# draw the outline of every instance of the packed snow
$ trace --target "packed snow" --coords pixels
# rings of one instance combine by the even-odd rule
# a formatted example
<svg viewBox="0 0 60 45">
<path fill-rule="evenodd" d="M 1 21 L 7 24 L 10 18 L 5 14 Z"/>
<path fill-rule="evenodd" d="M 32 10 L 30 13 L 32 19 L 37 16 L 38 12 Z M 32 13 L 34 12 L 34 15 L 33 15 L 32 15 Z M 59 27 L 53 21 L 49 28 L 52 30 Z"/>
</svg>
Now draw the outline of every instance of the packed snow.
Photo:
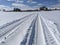
<svg viewBox="0 0 60 45">
<path fill-rule="evenodd" d="M 46 44 L 51 45 L 60 45 L 60 36 L 59 38 L 60 34 L 60 20 L 59 22 L 60 16 L 60 11 L 41 11 L 37 12 L 0 12 L 0 45 L 48 45 Z M 56 41 L 53 43 L 51 42 L 51 38 L 55 39 L 52 41 Z M 56 33 L 55 34 L 53 29 L 55 29 Z"/>
</svg>

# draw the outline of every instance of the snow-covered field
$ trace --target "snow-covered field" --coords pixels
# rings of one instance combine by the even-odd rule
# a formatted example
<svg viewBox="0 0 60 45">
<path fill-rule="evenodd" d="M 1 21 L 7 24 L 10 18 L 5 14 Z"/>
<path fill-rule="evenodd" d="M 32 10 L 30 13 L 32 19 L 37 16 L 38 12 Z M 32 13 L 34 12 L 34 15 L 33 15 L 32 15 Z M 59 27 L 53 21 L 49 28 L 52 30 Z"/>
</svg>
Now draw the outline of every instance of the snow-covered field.
<svg viewBox="0 0 60 45">
<path fill-rule="evenodd" d="M 60 11 L 50 11 L 44 12 L 45 11 L 39 13 L 40 16 L 41 14 L 44 18 L 48 18 L 47 19 L 52 21 L 56 24 L 59 31 L 60 33 Z"/>
<path fill-rule="evenodd" d="M 40 45 L 44 45 L 45 44 L 45 38 L 44 38 L 44 34 L 43 34 L 44 29 L 42 29 L 44 25 L 43 25 L 43 22 L 42 23 L 40 17 L 43 17 L 43 18 L 52 21 L 54 23 L 52 27 L 54 26 L 55 23 L 55 27 L 54 28 L 57 29 L 59 33 L 60 32 L 60 11 L 40 11 L 40 12 L 0 12 L 0 45 L 23 45 L 23 44 L 21 44 L 24 41 L 25 38 L 27 38 L 27 41 L 28 41 L 25 45 L 31 45 L 31 44 L 28 44 L 29 41 L 29 38 L 31 34 L 33 35 L 33 33 L 30 32 L 34 32 L 32 31 L 33 29 L 35 31 L 38 30 L 38 33 L 36 32 L 34 34 L 35 35 L 35 38 L 34 39 L 39 38 L 37 40 L 34 40 L 34 44 L 33 45 L 39 45 L 40 44 Z M 37 16 L 38 15 L 39 18 L 38 20 L 40 20 L 40 21 L 37 21 L 36 24 L 35 23 L 32 23 Z M 29 35 L 28 39 L 27 37 L 24 36 Z M 46 26 L 50 26 L 50 25 L 46 24 Z M 43 26 L 42 27 L 40 27 L 41 25 L 42 24 Z M 32 27 L 31 24 L 34 24 Z M 58 37 L 55 38 L 60 39 Z M 5 31 L 8 33 L 5 33 Z M 1 35 L 1 33 L 4 35 Z M 53 38 L 54 38 L 54 35 L 53 35 Z M 48 45 L 51 45 L 51 44 L 48 44 Z M 60 44 L 57 44 L 57 45 L 60 45 Z M 46 21 L 45 23 L 47 23 Z M 29 29 L 30 31 L 28 31 Z M 40 30 L 41 32 L 39 32 Z M 46 34 L 48 33 L 46 32 Z M 32 39 L 30 41 L 32 41 Z M 32 43 L 32 42 L 30 42 L 30 43 Z M 38 44 L 35 44 L 38 43 Z M 37 26 L 37 25 L 39 25 Z M 5 30 L 3 31 L 3 30 Z M 39 34 L 37 35 L 37 34 Z M 36 37 L 36 36 L 38 36 Z M 41 42 L 39 43 L 39 42 Z M 59 43 L 57 42 L 57 43 Z M 49 22 L 49 21 L 48 21 Z M 34 26 L 35 25 L 35 26 Z M 39 27 L 40 27 L 40 28 Z M 48 27 L 49 28 L 49 27 Z M 55 27 L 56 27 L 56 28 Z M 53 30 L 53 29 L 52 29 Z M 37 33 L 37 34 L 36 34 Z M 59 35 L 60 35 L 60 34 Z M 56 36 L 56 35 L 55 35 Z M 32 37 L 33 38 L 33 37 Z M 42 37 L 43 37 L 43 38 Z M 48 37 L 49 38 L 49 37 Z M 41 41 L 40 40 L 41 40 Z M 1 43 L 2 42 L 2 43 Z M 24 42 L 25 43 L 25 42 Z"/>
</svg>

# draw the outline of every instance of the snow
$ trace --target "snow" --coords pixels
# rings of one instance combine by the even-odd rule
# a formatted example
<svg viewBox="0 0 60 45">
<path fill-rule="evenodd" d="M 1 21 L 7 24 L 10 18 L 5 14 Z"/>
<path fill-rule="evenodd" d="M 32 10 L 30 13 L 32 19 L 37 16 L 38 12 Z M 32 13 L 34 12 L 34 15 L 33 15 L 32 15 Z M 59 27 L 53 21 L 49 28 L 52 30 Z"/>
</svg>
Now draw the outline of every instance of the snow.
<svg viewBox="0 0 60 45">
<path fill-rule="evenodd" d="M 41 18 L 39 14 L 38 19 L 38 27 L 37 28 L 38 32 L 36 33 L 38 33 L 37 38 L 37 45 L 41 45 L 39 44 L 43 45 L 46 45 L 44 34 L 42 23 L 40 18 Z"/>
<path fill-rule="evenodd" d="M 0 41 L 1 41 L 2 38 L 2 41 L 4 41 L 4 43 L 2 43 L 0 42 L 0 45 L 21 45 L 21 42 L 23 41 L 23 39 L 25 39 L 25 36 L 26 36 L 28 30 L 31 25 L 31 23 L 32 23 L 33 19 L 35 19 L 36 18 L 37 14 L 39 18 L 38 18 L 39 20 L 37 20 L 37 22 L 35 23 L 35 28 L 34 29 L 35 29 L 35 31 L 37 31 L 37 32 L 35 32 L 35 36 L 38 36 L 34 38 L 35 39 L 33 44 L 36 45 L 36 43 L 35 43 L 37 41 L 38 44 L 37 45 L 42 44 L 42 45 L 45 45 L 47 43 L 45 42 L 45 37 L 44 36 L 46 36 L 49 41 L 49 37 L 47 36 L 49 35 L 52 36 L 52 38 L 54 38 L 56 42 L 58 43 L 58 41 L 56 41 L 57 39 L 56 38 L 58 38 L 58 37 L 54 37 L 53 31 L 50 31 L 54 29 L 50 29 L 50 26 L 54 26 L 52 28 L 53 28 L 59 31 L 56 31 L 60 35 L 60 22 L 59 19 L 60 19 L 60 11 L 39 11 L 39 12 L 0 12 L 0 27 L 1 27 L 8 24 L 9 23 L 13 22 L 14 21 L 19 19 L 21 19 L 21 20 L 18 21 L 11 24 L 12 24 L 3 29 L 0 28 L 0 32 L 1 30 L 6 30 L 7 31 L 7 30 L 10 30 L 11 28 L 13 28 L 11 31 L 8 32 L 7 34 L 4 35 L 4 36 L 0 37 Z M 29 32 L 29 37 L 28 37 L 28 40 L 27 40 L 28 42 L 27 42 L 27 45 L 28 45 L 29 39 L 31 35 L 32 30 L 30 30 L 30 32 Z M 44 22 L 43 23 L 40 17 L 43 17 L 45 19 L 43 20 Z M 44 27 L 47 28 L 45 34 L 44 34 Z M 28 17 L 25 17 L 25 16 L 28 16 Z M 18 26 L 17 24 L 19 24 Z M 15 27 L 14 29 L 13 27 Z M 5 39 L 5 37 L 7 38 Z M 29 16 L 29 15 L 31 15 Z M 21 23 L 21 22 L 23 22 Z M 9 27 L 7 28 L 7 27 Z M 50 30 L 48 31 L 48 30 Z M 48 32 L 50 32 L 48 33 Z M 39 34 L 37 35 L 37 34 Z M 47 34 L 49 34 L 47 35 Z M 37 40 L 36 39 L 37 38 Z M 25 17 L 25 18 L 24 18 Z M 22 19 L 21 18 L 22 18 Z M 44 20 L 45 20 L 45 21 Z M 44 24 L 45 24 L 45 25 Z M 17 26 L 16 25 L 17 25 Z M 15 27 L 16 26 L 16 27 Z M 33 28 L 33 27 L 32 27 Z M 38 30 L 38 31 L 37 31 Z M 2 31 L 3 32 L 3 31 Z M 58 32 L 59 32 L 59 33 Z M 45 34 L 46 34 L 46 35 Z M 52 35 L 53 35 L 53 36 Z M 50 43 L 50 42 L 49 43 Z"/>
<path fill-rule="evenodd" d="M 22 12 L 0 12 L 0 26 L 9 22 L 11 22 L 15 20 L 19 19 L 28 15 L 34 14 L 34 12 L 30 13 Z M 1 13 L 2 13 L 2 14 L 1 15 Z"/>
<path fill-rule="evenodd" d="M 8 19 L 9 22 L 17 19 L 19 19 L 26 16 L 31 15 L 29 17 L 26 17 L 26 19 L 22 19 L 24 22 L 21 21 L 17 23 L 17 24 L 15 23 L 15 25 L 16 25 L 21 22 L 23 23 L 20 24 L 20 26 L 16 26 L 17 29 L 13 29 L 14 33 L 10 34 L 10 32 L 8 33 L 5 36 L 3 36 L 3 38 L 6 37 L 7 39 L 5 40 L 5 43 L 1 43 L 1 45 L 19 45 L 20 43 L 23 39 L 27 31 L 27 30 L 29 28 L 29 26 L 32 21 L 34 19 L 33 17 L 35 17 L 36 14 L 33 15 L 33 13 L 27 15 L 27 14 L 26 15 L 18 15 L 18 18 L 15 18 L 15 16 L 17 16 L 16 13 L 15 14 L 14 16 L 13 15 L 8 16 L 10 17 L 10 19 Z M 14 27 L 12 23 L 12 26 L 8 26 L 8 27 L 6 27 L 4 30 L 6 29 L 6 32 L 8 29 L 10 29 Z M 13 20 L 12 19 L 10 16 L 13 16 Z M 6 15 L 6 17 L 9 15 Z M 5 20 L 2 18 L 2 20 Z M 5 21 L 7 23 L 6 19 Z M 1 15 L 2 17 L 3 15 Z M 11 20 L 9 21 L 9 20 Z M 28 22 L 30 22 L 28 23 Z M 2 39 L 0 38 L 0 39 Z M 14 43 L 14 42 L 16 42 Z M 5 12 L 4 12 L 5 13 Z M 11 13 L 10 14 L 11 14 Z M 22 14 L 22 13 L 21 13 Z M 2 23 L 1 23 L 2 24 Z M 15 31 L 14 30 L 15 30 Z M 11 31 L 12 32 L 12 31 Z M 9 34 L 9 35 L 8 35 Z M 22 34 L 22 35 L 21 34 Z M 12 35 L 12 36 L 11 35 Z M 11 36 L 11 37 L 10 37 Z M 18 44 L 17 43 L 18 43 Z"/>
<path fill-rule="evenodd" d="M 45 11 L 47 12 L 43 11 L 38 13 L 43 16 L 45 18 L 52 21 L 56 24 L 58 30 L 60 33 L 60 23 L 59 18 L 60 20 L 60 11 Z"/>
<path fill-rule="evenodd" d="M 56 45 L 60 45 L 59 41 L 60 42 L 59 38 L 60 40 L 59 33 L 56 26 L 52 21 L 44 19 L 43 17 L 42 19 L 45 24 L 47 28 L 51 34 L 54 40 L 55 40 L 53 44 L 52 42 L 53 45 L 55 44 Z M 47 33 L 47 32 L 46 31 L 46 33 Z M 50 38 L 49 37 L 49 39 L 50 39 Z M 50 44 L 50 45 L 51 45 L 52 44 Z"/>
</svg>

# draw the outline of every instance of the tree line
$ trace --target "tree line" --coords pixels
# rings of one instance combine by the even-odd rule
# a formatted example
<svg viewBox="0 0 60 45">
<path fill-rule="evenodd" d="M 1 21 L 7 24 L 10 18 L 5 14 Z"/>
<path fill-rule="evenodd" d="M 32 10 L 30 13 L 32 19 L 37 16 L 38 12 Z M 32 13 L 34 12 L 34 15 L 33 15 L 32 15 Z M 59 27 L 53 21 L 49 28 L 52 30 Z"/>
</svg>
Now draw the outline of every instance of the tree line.
<svg viewBox="0 0 60 45">
<path fill-rule="evenodd" d="M 7 11 L 8 12 L 23 12 L 26 11 L 24 12 L 28 11 L 26 12 L 33 11 L 49 11 L 60 10 L 60 9 L 55 8 L 53 9 L 49 9 L 45 6 L 40 7 L 39 9 L 29 10 L 22 10 L 18 8 L 15 8 L 12 10 Z M 5 11 L 7 10 L 3 9 L 3 11 Z"/>
</svg>

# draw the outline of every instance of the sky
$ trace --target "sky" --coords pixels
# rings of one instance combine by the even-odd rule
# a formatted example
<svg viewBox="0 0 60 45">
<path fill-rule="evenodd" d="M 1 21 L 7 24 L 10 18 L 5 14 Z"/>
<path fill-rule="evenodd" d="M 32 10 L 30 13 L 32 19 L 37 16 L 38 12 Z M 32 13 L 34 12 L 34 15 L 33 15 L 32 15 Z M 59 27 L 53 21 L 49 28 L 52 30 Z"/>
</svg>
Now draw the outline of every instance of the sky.
<svg viewBox="0 0 60 45">
<path fill-rule="evenodd" d="M 60 0 L 30 0 L 30 1 L 29 0 L 19 0 L 19 1 L 16 1 L 16 0 L 0 0 L 0 8 L 2 6 L 2 7 L 5 7 L 6 6 L 8 7 L 9 6 L 9 7 L 15 6 L 13 4 L 19 3 L 18 4 L 24 4 L 30 6 L 30 7 L 40 7 L 40 6 L 47 6 L 47 7 L 51 7 L 51 6 L 57 6 L 57 5 L 60 6 Z M 30 2 L 31 1 L 31 2 Z"/>
</svg>

